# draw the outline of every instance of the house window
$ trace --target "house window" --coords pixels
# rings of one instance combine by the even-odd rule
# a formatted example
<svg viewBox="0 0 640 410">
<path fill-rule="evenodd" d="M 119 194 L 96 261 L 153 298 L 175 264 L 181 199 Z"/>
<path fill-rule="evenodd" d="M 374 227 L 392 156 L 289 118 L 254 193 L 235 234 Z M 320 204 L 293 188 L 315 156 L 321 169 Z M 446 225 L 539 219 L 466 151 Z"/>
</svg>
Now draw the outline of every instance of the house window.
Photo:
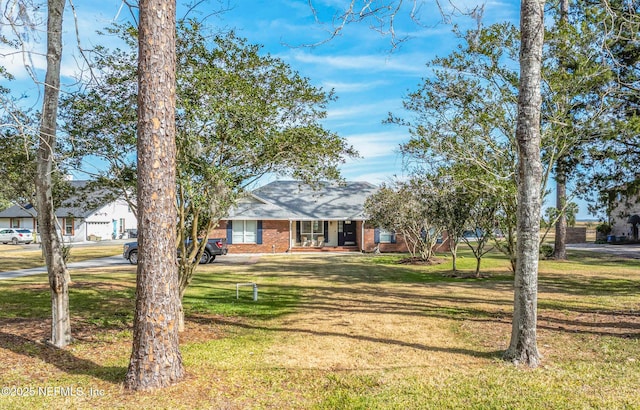
<svg viewBox="0 0 640 410">
<path fill-rule="evenodd" d="M 324 223 L 321 221 L 301 221 L 300 230 L 300 236 L 305 237 L 309 240 L 313 241 L 317 241 L 319 236 L 324 236 Z"/>
<path fill-rule="evenodd" d="M 232 228 L 232 244 L 253 243 L 257 243 L 257 221 L 251 220 L 239 220 L 233 221 Z"/>
<path fill-rule="evenodd" d="M 18 218 L 10 218 L 10 227 L 13 228 L 20 228 L 20 219 Z"/>
<path fill-rule="evenodd" d="M 119 223 L 119 233 L 121 234 L 125 232 L 125 218 L 120 218 Z"/>
<path fill-rule="evenodd" d="M 391 231 L 380 229 L 379 234 L 379 243 L 392 243 L 395 234 Z"/>
<path fill-rule="evenodd" d="M 381 243 L 397 243 L 396 234 L 393 230 L 386 230 L 378 228 L 377 227 L 374 231 L 374 243 L 378 244 Z"/>
<path fill-rule="evenodd" d="M 64 235 L 73 236 L 74 234 L 74 218 L 63 218 L 63 229 Z"/>
</svg>

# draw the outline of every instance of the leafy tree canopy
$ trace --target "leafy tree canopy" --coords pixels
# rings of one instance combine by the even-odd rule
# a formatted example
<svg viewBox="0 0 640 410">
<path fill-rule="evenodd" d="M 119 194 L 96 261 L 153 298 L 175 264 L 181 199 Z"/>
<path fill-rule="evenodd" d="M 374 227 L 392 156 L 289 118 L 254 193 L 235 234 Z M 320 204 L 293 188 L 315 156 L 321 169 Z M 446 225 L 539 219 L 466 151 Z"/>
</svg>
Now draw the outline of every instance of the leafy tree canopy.
<svg viewBox="0 0 640 410">
<path fill-rule="evenodd" d="M 224 178 L 231 191 L 239 190 L 268 173 L 288 175 L 307 181 L 339 178 L 338 166 L 348 157 L 357 155 L 354 149 L 337 135 L 323 128 L 319 121 L 325 117 L 327 104 L 334 99 L 333 94 L 311 85 L 310 80 L 292 71 L 283 61 L 268 55 L 261 55 L 259 46 L 249 44 L 232 32 L 224 35 L 207 36 L 198 22 L 184 21 L 178 24 L 177 144 L 180 182 L 188 185 L 198 182 L 205 183 L 213 177 Z M 100 46 L 94 52 L 94 72 L 99 74 L 79 92 L 63 98 L 64 127 L 70 136 L 67 149 L 76 167 L 86 169 L 85 159 L 98 156 L 107 166 L 94 172 L 103 182 L 122 189 L 135 186 L 136 102 L 136 29 L 131 26 L 116 26 L 107 31 L 124 39 L 127 48 L 111 50 Z"/>
</svg>

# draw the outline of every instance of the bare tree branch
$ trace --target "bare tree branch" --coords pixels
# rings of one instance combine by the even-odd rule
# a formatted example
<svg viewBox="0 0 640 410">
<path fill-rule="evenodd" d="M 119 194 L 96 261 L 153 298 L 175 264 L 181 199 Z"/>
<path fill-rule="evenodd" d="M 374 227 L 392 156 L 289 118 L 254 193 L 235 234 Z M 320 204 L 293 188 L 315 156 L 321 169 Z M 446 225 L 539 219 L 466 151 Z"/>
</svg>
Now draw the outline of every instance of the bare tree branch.
<svg viewBox="0 0 640 410">
<path fill-rule="evenodd" d="M 332 18 L 330 26 L 326 31 L 328 37 L 307 46 L 315 47 L 326 43 L 339 36 L 349 24 L 365 22 L 369 24 L 369 28 L 383 36 L 389 36 L 392 49 L 396 49 L 401 44 L 409 39 L 411 35 L 399 35 L 396 29 L 397 19 L 405 8 L 410 8 L 406 13 L 417 26 L 426 27 L 421 21 L 422 13 L 422 8 L 427 2 L 423 0 L 350 0 L 344 8 L 337 11 Z M 445 24 L 450 24 L 453 17 L 465 15 L 470 16 L 476 20 L 482 19 L 484 4 L 468 9 L 463 9 L 457 6 L 454 2 L 449 0 L 444 3 L 439 0 L 434 1 Z M 317 25 L 326 25 L 319 16 L 313 0 L 307 0 Z"/>
</svg>

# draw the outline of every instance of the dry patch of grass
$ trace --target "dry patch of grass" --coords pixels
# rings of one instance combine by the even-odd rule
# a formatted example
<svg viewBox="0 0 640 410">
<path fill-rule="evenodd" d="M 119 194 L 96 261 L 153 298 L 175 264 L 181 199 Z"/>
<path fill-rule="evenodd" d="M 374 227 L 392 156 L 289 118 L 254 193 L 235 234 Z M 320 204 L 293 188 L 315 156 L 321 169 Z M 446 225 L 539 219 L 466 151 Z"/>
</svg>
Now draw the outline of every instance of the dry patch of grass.
<svg viewBox="0 0 640 410">
<path fill-rule="evenodd" d="M 40 267 L 44 266 L 45 264 L 41 249 L 34 245 L 31 245 L 27 247 L 10 245 L 0 245 L 0 272 Z M 70 252 L 69 262 L 76 262 L 93 259 L 117 255 L 122 253 L 122 245 L 83 245 L 79 246 L 72 246 Z"/>
<path fill-rule="evenodd" d="M 48 334 L 48 323 L 41 311 L 19 313 L 18 307 L 11 305 L 12 318 L 0 316 L 0 366 L 9 370 L 0 376 L 0 386 L 73 386 L 105 390 L 102 397 L 8 397 L 5 408 L 270 408 L 304 409 L 365 408 L 388 409 L 407 408 L 640 408 L 637 387 L 640 383 L 640 272 L 635 265 L 605 259 L 565 262 L 541 261 L 538 346 L 544 356 L 541 368 L 532 371 L 513 367 L 499 359 L 509 340 L 513 299 L 512 281 L 507 272 L 508 262 L 499 257 L 489 258 L 484 266 L 489 279 L 450 278 L 447 263 L 434 266 L 407 266 L 380 258 L 358 255 L 298 255 L 294 256 L 263 256 L 258 263 L 237 265 L 216 263 L 202 268 L 184 300 L 188 314 L 187 331 L 180 337 L 187 378 L 180 384 L 157 392 L 129 393 L 121 388 L 131 349 L 131 316 L 118 316 L 133 309 L 134 268 L 128 267 L 102 272 L 96 270 L 73 275 L 72 310 L 82 306 L 86 313 L 74 313 L 74 334 L 78 341 L 67 350 L 52 349 L 41 342 Z M 45 292 L 37 279 L 20 279 L 11 286 L 0 284 L 0 292 Z M 260 290 L 258 302 L 235 297 L 235 282 L 256 281 Z M 473 260 L 462 255 L 460 267 L 473 266 Z"/>
<path fill-rule="evenodd" d="M 390 288 L 388 284 L 360 286 L 356 289 L 346 286 L 336 285 L 329 289 L 310 292 L 303 309 L 281 321 L 278 330 L 283 339 L 274 343 L 264 360 L 292 369 L 312 369 L 337 371 L 398 369 L 403 368 L 421 373 L 430 369 L 454 366 L 473 366 L 485 360 L 489 351 L 470 349 L 458 334 L 459 330 L 456 324 L 449 318 L 443 298 L 452 291 L 446 286 L 437 287 L 397 285 Z"/>
</svg>

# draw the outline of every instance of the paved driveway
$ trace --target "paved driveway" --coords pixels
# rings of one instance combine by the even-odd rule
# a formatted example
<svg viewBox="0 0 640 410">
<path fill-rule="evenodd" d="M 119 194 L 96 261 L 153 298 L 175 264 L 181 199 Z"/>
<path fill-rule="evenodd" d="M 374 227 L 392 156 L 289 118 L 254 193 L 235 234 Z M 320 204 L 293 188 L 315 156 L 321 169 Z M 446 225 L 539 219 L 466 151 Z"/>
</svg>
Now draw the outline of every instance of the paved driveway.
<svg viewBox="0 0 640 410">
<path fill-rule="evenodd" d="M 611 254 L 622 257 L 636 259 L 640 259 L 640 244 L 617 245 L 603 244 L 583 243 L 581 244 L 568 244 L 566 248 L 571 249 Z"/>
<path fill-rule="evenodd" d="M 129 262 L 120 255 L 117 255 L 108 257 L 78 262 L 71 263 L 66 266 L 70 270 L 76 269 L 106 267 L 121 265 L 125 265 L 130 266 Z M 219 257 L 212 263 L 217 264 L 228 265 L 239 264 L 251 264 L 256 263 L 259 259 L 260 255 L 252 254 L 233 254 Z M 14 271 L 0 272 L 0 280 L 32 275 L 47 273 L 46 267 L 39 267 Z"/>
<path fill-rule="evenodd" d="M 70 263 L 67 266 L 68 269 L 91 268 L 130 264 L 120 255 L 78 262 Z M 0 272 L 0 280 L 45 273 L 47 272 L 46 267 L 38 267 L 34 268 L 12 271 Z"/>
</svg>

